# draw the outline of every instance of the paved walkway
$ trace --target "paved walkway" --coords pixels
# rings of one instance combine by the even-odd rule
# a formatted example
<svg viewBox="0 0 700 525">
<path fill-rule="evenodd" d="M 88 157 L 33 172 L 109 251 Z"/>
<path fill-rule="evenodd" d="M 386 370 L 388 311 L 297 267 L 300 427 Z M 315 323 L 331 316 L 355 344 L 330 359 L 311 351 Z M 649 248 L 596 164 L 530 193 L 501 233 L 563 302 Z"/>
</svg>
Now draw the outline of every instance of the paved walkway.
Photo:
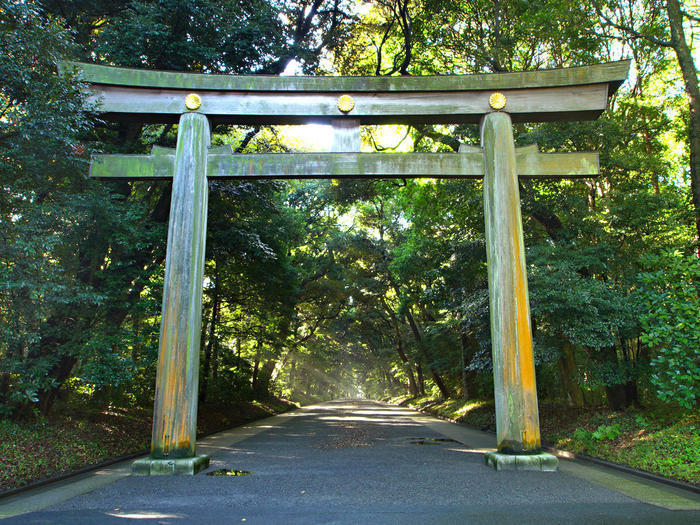
<svg viewBox="0 0 700 525">
<path fill-rule="evenodd" d="M 483 465 L 483 451 L 493 446 L 493 436 L 397 407 L 355 400 L 324 403 L 203 439 L 198 451 L 212 455 L 212 464 L 206 472 L 222 468 L 252 471 L 248 476 L 131 477 L 126 463 L 28 494 L 0 501 L 0 516 L 10 516 L 6 523 L 123 523 L 134 520 L 156 523 L 336 524 L 465 524 L 642 523 L 700 523 L 700 496 L 581 462 L 562 461 L 559 473 L 495 471 Z"/>
</svg>

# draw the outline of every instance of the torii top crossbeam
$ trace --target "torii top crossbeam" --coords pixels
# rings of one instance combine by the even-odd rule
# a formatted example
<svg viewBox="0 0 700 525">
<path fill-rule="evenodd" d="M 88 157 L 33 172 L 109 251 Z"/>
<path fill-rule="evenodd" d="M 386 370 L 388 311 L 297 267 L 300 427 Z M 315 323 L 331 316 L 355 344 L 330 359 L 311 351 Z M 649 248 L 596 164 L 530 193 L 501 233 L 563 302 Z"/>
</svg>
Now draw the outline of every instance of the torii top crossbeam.
<svg viewBox="0 0 700 525">
<path fill-rule="evenodd" d="M 144 122 L 176 122 L 182 114 L 192 111 L 205 115 L 211 124 L 303 124 L 311 122 L 331 122 L 335 128 L 334 153 L 270 154 L 233 155 L 230 148 L 211 149 L 207 156 L 208 178 L 288 178 L 401 177 L 482 178 L 484 171 L 482 149 L 463 147 L 459 154 L 421 153 L 386 156 L 360 153 L 360 125 L 386 123 L 475 123 L 496 108 L 505 110 L 513 121 L 546 121 L 595 119 L 607 108 L 608 99 L 626 77 L 630 61 L 621 61 L 582 67 L 514 73 L 459 76 L 384 77 L 292 77 L 211 75 L 130 69 L 78 63 L 64 63 L 63 70 L 77 70 L 81 79 L 89 84 L 92 102 L 97 102 L 106 119 L 132 119 Z M 168 178 L 173 176 L 174 151 L 156 148 L 151 156 L 118 155 L 94 156 L 90 176 L 104 178 Z M 517 150 L 518 175 L 527 177 L 592 176 L 598 173 L 597 153 L 555 154 L 541 155 L 534 146 Z M 494 94 L 508 104 L 504 107 L 493 106 Z M 188 95 L 197 99 L 195 105 L 187 105 Z"/>
<path fill-rule="evenodd" d="M 184 95 L 195 90 L 201 97 L 201 106 L 196 110 L 206 115 L 213 124 L 302 124 L 327 121 L 344 116 L 360 120 L 360 124 L 478 123 L 483 115 L 491 111 L 488 97 L 497 90 L 508 99 L 508 112 L 514 122 L 533 122 L 595 119 L 606 109 L 608 99 L 626 78 L 630 60 L 571 68 L 510 73 L 470 75 L 366 77 L 233 76 L 142 70 L 78 63 L 64 63 L 63 69 L 78 68 L 82 80 L 90 84 L 94 99 L 101 101 L 101 111 L 109 118 L 136 118 L 141 121 L 174 123 L 185 110 Z M 353 96 L 355 107 L 346 115 L 337 108 L 337 99 L 342 94 Z"/>
</svg>

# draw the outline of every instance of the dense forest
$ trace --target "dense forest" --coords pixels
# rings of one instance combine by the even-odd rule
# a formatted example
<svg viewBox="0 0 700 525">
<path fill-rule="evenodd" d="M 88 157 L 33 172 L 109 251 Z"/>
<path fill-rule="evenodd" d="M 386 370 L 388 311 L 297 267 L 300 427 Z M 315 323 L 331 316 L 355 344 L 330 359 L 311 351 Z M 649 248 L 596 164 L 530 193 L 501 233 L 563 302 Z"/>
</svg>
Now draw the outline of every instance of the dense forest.
<svg viewBox="0 0 700 525">
<path fill-rule="evenodd" d="M 84 109 L 85 95 L 77 79 L 58 77 L 56 63 L 68 59 L 119 66 L 218 74 L 425 75 L 494 73 L 575 66 L 632 58 L 632 73 L 598 121 L 515 125 L 517 145 L 537 144 L 543 152 L 600 151 L 601 175 L 596 179 L 520 181 L 539 397 L 578 407 L 607 405 L 616 409 L 650 403 L 696 408 L 700 383 L 700 93 L 698 82 L 700 7 L 688 0 L 538 0 L 374 0 L 368 3 L 345 0 L 48 0 L 0 1 L 0 417 L 49 414 L 58 401 L 78 397 L 105 404 L 146 407 L 153 402 L 170 191 L 170 182 L 99 181 L 86 177 L 91 153 L 148 153 L 154 145 L 174 147 L 178 126 L 104 122 L 94 108 Z M 210 181 L 199 401 L 213 404 L 276 395 L 305 403 L 344 396 L 384 397 L 402 395 L 486 400 L 493 395 L 482 191 L 480 180 Z M 478 125 L 418 127 L 368 126 L 362 129 L 363 152 L 456 151 L 460 144 L 479 144 Z M 324 128 L 216 126 L 212 131 L 213 145 L 230 144 L 236 153 L 319 150 L 329 132 Z"/>
</svg>

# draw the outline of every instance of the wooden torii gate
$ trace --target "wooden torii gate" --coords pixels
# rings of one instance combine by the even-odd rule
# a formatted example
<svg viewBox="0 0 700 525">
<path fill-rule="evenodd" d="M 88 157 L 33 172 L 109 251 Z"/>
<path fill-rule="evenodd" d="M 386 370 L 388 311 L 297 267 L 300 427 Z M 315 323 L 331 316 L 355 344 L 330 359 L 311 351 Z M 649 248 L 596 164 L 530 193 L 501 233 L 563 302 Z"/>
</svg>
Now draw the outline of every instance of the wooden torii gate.
<svg viewBox="0 0 700 525">
<path fill-rule="evenodd" d="M 498 468 L 556 470 L 557 458 L 541 452 L 534 360 L 518 184 L 518 177 L 590 177 L 599 174 L 598 153 L 539 154 L 536 146 L 515 149 L 511 123 L 596 119 L 607 107 L 608 99 L 628 76 L 629 60 L 575 68 L 463 76 L 381 77 L 289 77 L 208 75 L 118 68 L 80 63 L 64 63 L 62 71 L 77 71 L 78 77 L 89 85 L 92 102 L 97 102 L 105 118 L 179 124 L 176 150 L 154 147 L 150 155 L 94 155 L 91 165 L 91 177 L 140 179 L 171 178 L 173 183 L 168 236 L 151 451 L 149 458 L 134 462 L 133 471 L 138 474 L 194 474 L 207 466 L 210 459 L 195 452 L 202 290 L 207 216 L 208 178 L 341 178 L 346 177 L 397 178 L 485 178 L 483 183 L 498 452 L 486 454 L 486 463 Z M 229 146 L 210 148 L 210 127 L 215 124 L 305 124 L 311 122 L 332 123 L 334 134 L 332 153 L 234 154 Z M 477 123 L 481 123 L 481 148 L 463 145 L 457 153 L 417 153 L 395 154 L 360 153 L 360 124 Z"/>
</svg>

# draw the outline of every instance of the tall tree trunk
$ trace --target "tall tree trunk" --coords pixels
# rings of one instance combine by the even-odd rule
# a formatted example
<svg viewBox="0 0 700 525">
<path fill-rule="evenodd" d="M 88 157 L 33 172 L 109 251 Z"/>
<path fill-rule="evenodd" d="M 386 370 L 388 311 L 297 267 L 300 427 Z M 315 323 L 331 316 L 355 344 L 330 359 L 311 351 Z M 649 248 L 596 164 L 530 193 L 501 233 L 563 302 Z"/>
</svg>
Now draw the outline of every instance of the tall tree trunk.
<svg viewBox="0 0 700 525">
<path fill-rule="evenodd" d="M 260 341 L 258 340 L 256 344 L 256 352 L 254 360 L 254 364 L 252 376 L 251 388 L 255 392 L 258 385 L 258 381 L 260 362 L 262 351 L 262 346 Z"/>
<path fill-rule="evenodd" d="M 210 325 L 207 343 L 205 349 L 201 382 L 199 390 L 199 401 L 202 403 L 206 402 L 208 383 L 211 370 L 211 365 L 213 350 L 216 345 L 216 327 L 218 323 L 220 304 L 218 276 L 218 264 L 215 268 L 213 279 L 212 309 Z"/>
<path fill-rule="evenodd" d="M 259 392 L 262 396 L 266 397 L 270 395 L 271 387 L 271 378 L 276 362 L 275 360 L 268 360 L 261 366 L 258 373 L 257 382 L 257 388 Z"/>
<path fill-rule="evenodd" d="M 424 377 L 422 369 L 422 366 L 420 362 L 416 362 L 417 381 L 418 383 L 419 392 L 420 396 L 425 396 L 425 388 Z"/>
<path fill-rule="evenodd" d="M 460 363 L 462 389 L 461 393 L 462 397 L 465 401 L 469 399 L 469 388 L 467 380 L 466 367 L 466 334 L 462 333 L 460 338 L 461 342 Z"/>
<path fill-rule="evenodd" d="M 290 368 L 288 380 L 288 384 L 290 392 L 290 396 L 294 396 L 294 384 L 296 377 L 295 378 L 296 366 L 296 359 L 293 359 L 291 363 Z"/>
<path fill-rule="evenodd" d="M 310 396 L 311 394 L 311 388 L 312 384 L 311 375 L 307 369 L 304 369 L 304 392 L 306 396 Z"/>
<path fill-rule="evenodd" d="M 390 312 L 392 322 L 395 331 L 397 346 L 397 353 L 402 363 L 408 378 L 409 386 L 409 395 L 415 398 L 418 394 L 418 390 L 413 370 L 403 348 L 403 342 L 398 322 L 392 312 Z"/>
<path fill-rule="evenodd" d="M 643 120 L 644 124 L 643 129 L 643 133 L 645 141 L 645 150 L 647 155 L 651 158 L 653 154 L 653 150 L 651 142 L 651 135 L 646 117 L 644 115 Z M 652 184 L 654 191 L 655 196 L 660 194 L 659 179 L 658 174 L 655 169 L 652 175 Z"/>
<path fill-rule="evenodd" d="M 404 366 L 405 371 L 407 375 L 409 384 L 409 394 L 411 397 L 415 397 L 418 395 L 418 391 L 416 382 L 413 370 L 407 357 L 404 352 L 402 339 L 397 329 L 397 352 Z"/>
<path fill-rule="evenodd" d="M 558 363 L 562 384 L 570 406 L 580 407 L 584 407 L 584 400 L 583 391 L 575 378 L 577 371 L 573 349 L 571 344 L 566 338 L 562 338 L 561 345 L 561 354 Z"/>
<path fill-rule="evenodd" d="M 470 335 L 465 332 L 461 332 L 460 337 L 461 344 L 462 394 L 464 400 L 468 400 L 474 393 L 473 382 L 475 378 L 476 374 L 474 371 L 467 371 L 466 368 L 470 364 L 477 349 L 478 343 L 473 335 Z"/>
<path fill-rule="evenodd" d="M 8 401 L 7 397 L 9 392 L 11 372 L 3 369 L 0 373 L 0 404 L 6 404 Z M 5 358 L 9 360 L 21 358 L 22 352 L 22 346 L 19 344 L 9 344 Z"/>
<path fill-rule="evenodd" d="M 623 384 L 606 385 L 605 390 L 609 405 L 614 410 L 623 410 L 633 406 L 637 405 L 637 387 L 635 379 Z"/>
<path fill-rule="evenodd" d="M 610 408 L 617 410 L 622 410 L 632 406 L 638 405 L 636 378 L 632 379 L 624 383 L 611 384 L 604 387 Z M 618 359 L 618 355 L 616 347 L 601 349 L 601 354 L 609 362 L 614 362 Z"/>
<path fill-rule="evenodd" d="M 415 378 L 411 364 L 406 355 L 403 348 L 403 342 L 399 325 L 396 314 L 383 298 L 379 298 L 387 314 L 391 320 L 391 323 L 394 329 L 397 343 L 397 353 L 402 363 L 409 382 L 409 395 L 415 398 L 418 394 L 418 390 Z"/>
<path fill-rule="evenodd" d="M 271 381 L 274 382 L 276 381 L 279 375 L 284 369 L 289 361 L 292 357 L 294 353 L 294 346 L 288 348 L 286 352 L 282 349 L 280 358 L 277 361 L 271 377 Z"/>
<path fill-rule="evenodd" d="M 689 114 L 688 135 L 690 155 L 690 174 L 692 198 L 695 210 L 695 216 L 698 247 L 698 253 L 700 257 L 700 106 L 700 86 L 698 80 L 698 74 L 691 50 L 688 44 L 683 26 L 683 17 L 679 0 L 667 0 L 667 10 L 671 35 L 671 42 L 681 70 L 689 103 Z"/>
<path fill-rule="evenodd" d="M 212 349 L 211 362 L 211 377 L 214 382 L 218 377 L 218 367 L 219 355 L 218 357 L 219 349 L 219 345 L 216 341 Z"/>
<path fill-rule="evenodd" d="M 5 404 L 7 401 L 7 395 L 9 388 L 9 384 L 10 374 L 7 372 L 0 372 L 0 404 Z"/>
<path fill-rule="evenodd" d="M 408 321 L 420 352 L 423 354 L 431 374 L 431 376 L 440 391 L 443 398 L 448 399 L 451 393 L 440 376 L 435 370 L 431 364 L 431 360 L 424 344 L 423 338 L 412 314 L 409 306 L 404 314 Z M 397 297 L 400 298 L 402 294 L 401 295 L 400 289 L 390 270 L 387 267 L 386 273 L 389 283 L 395 292 Z M 385 252 L 384 256 L 388 259 L 388 255 Z"/>
<path fill-rule="evenodd" d="M 61 385 L 68 379 L 73 368 L 77 362 L 77 358 L 65 354 L 60 360 L 57 366 L 53 367 L 52 375 L 57 382 Z M 59 387 L 55 387 L 43 392 L 39 397 L 39 410 L 44 415 L 48 414 L 56 400 L 59 389 Z"/>
<path fill-rule="evenodd" d="M 409 309 L 407 309 L 405 314 L 415 338 L 419 349 L 423 355 L 425 359 L 431 374 L 433 380 L 440 391 L 443 398 L 448 399 L 450 396 L 450 392 L 442 379 L 430 363 L 431 360 L 425 347 L 424 341 L 417 324 Z"/>
<path fill-rule="evenodd" d="M 104 331 L 118 331 L 148 282 L 148 278 L 140 278 L 134 281 L 132 276 L 125 280 L 120 296 L 111 301 L 107 309 L 75 306 L 55 313 L 44 323 L 50 334 L 43 336 L 32 351 L 35 357 L 55 354 L 62 345 L 70 344 L 75 335 L 83 332 L 76 322 L 87 328 L 99 318 L 104 320 Z M 157 243 L 146 249 L 138 248 L 118 247 L 107 242 L 101 243 L 89 234 L 78 250 L 78 270 L 75 275 L 79 281 L 100 290 L 103 283 L 95 282 L 95 277 L 107 258 L 111 261 L 110 265 L 116 269 L 122 261 L 129 261 L 119 269 L 127 273 L 135 268 L 155 268 L 163 262 L 165 257 Z M 40 411 L 46 415 L 51 410 L 60 388 L 69 377 L 77 358 L 70 355 L 64 355 L 59 359 L 58 363 L 46 372 L 46 376 L 53 379 L 53 386 L 38 393 Z M 169 188 L 160 194 L 150 216 L 151 221 L 162 223 L 168 221 L 171 192 Z M 131 187 L 127 182 L 115 183 L 114 192 L 127 201 L 132 191 Z M 133 133 L 139 133 L 142 127 L 136 126 Z M 148 276 L 150 272 L 144 270 L 142 276 Z M 57 332 L 56 327 L 62 328 Z"/>
<path fill-rule="evenodd" d="M 202 320 L 202 329 L 200 335 L 200 347 L 204 352 L 204 357 L 201 361 L 199 386 L 198 391 L 198 399 L 199 403 L 204 403 L 206 399 L 207 386 L 210 370 L 211 353 L 209 345 L 207 343 L 207 327 L 213 318 L 213 310 L 210 316 L 207 315 L 207 308 L 203 307 Z"/>
</svg>

